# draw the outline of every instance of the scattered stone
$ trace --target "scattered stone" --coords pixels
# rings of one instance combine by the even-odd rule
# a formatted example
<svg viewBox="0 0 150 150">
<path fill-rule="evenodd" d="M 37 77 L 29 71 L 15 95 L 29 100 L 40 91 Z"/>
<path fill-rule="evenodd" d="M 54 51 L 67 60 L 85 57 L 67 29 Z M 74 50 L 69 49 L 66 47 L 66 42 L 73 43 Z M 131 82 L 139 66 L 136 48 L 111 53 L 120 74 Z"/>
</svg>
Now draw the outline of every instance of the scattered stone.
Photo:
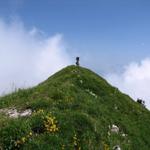
<svg viewBox="0 0 150 150">
<path fill-rule="evenodd" d="M 113 150 L 121 150 L 120 146 L 118 145 L 117 145 L 113 147 Z"/>
<path fill-rule="evenodd" d="M 87 92 L 94 97 L 97 98 L 97 95 L 88 89 L 86 89 Z"/>
<path fill-rule="evenodd" d="M 16 109 L 14 108 L 9 108 L 11 109 L 3 108 L 5 109 L 0 109 L 0 113 L 2 113 L 8 115 L 10 117 L 17 118 L 18 117 L 18 113 Z"/>
<path fill-rule="evenodd" d="M 19 114 L 16 109 L 8 109 L 6 112 L 7 115 L 11 118 L 18 118 Z"/>
<path fill-rule="evenodd" d="M 111 128 L 111 132 L 116 133 L 120 132 L 119 131 L 119 127 L 117 127 L 117 126 L 113 124 Z"/>
<path fill-rule="evenodd" d="M 128 134 L 122 133 L 122 137 L 126 137 L 127 135 Z"/>
<path fill-rule="evenodd" d="M 81 79 L 80 81 L 81 85 L 83 82 Z"/>
<path fill-rule="evenodd" d="M 9 108 L 5 109 L 0 109 L 0 113 L 3 113 L 7 115 L 11 118 L 15 118 L 22 117 L 30 116 L 32 114 L 32 110 L 31 109 L 27 109 L 23 111 L 19 112 L 18 112 L 16 108 L 12 108 L 8 109 Z"/>
<path fill-rule="evenodd" d="M 110 136 L 111 135 L 109 131 L 108 132 L 108 136 Z"/>
<path fill-rule="evenodd" d="M 30 116 L 32 114 L 32 110 L 30 109 L 28 109 L 24 111 L 19 114 L 19 116 L 23 117 L 28 116 Z"/>
<path fill-rule="evenodd" d="M 73 73 L 77 73 L 79 71 L 75 70 L 70 71 Z"/>
<path fill-rule="evenodd" d="M 115 104 L 115 108 L 114 106 L 115 110 L 118 110 L 118 108 Z"/>
</svg>

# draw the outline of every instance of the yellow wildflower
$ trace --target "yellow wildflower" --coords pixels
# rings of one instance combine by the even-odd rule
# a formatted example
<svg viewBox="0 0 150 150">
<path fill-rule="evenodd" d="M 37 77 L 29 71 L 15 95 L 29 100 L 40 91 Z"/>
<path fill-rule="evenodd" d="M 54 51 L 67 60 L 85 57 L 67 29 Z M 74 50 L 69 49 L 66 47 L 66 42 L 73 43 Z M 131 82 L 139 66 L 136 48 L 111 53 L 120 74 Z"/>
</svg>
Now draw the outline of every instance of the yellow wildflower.
<svg viewBox="0 0 150 150">
<path fill-rule="evenodd" d="M 22 137 L 21 140 L 24 144 L 26 140 L 26 137 Z"/>
<path fill-rule="evenodd" d="M 54 117 L 50 114 L 46 116 L 45 119 L 44 124 L 46 131 L 53 133 L 57 131 L 58 131 L 57 122 L 56 118 Z"/>
</svg>

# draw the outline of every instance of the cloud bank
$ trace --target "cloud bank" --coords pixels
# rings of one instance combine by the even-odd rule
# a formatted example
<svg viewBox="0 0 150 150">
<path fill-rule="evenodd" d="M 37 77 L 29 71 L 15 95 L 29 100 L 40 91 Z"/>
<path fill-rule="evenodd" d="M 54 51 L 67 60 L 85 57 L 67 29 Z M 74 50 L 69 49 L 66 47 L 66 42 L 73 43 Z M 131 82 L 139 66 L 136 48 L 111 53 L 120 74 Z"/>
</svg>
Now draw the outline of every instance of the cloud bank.
<svg viewBox="0 0 150 150">
<path fill-rule="evenodd" d="M 133 98 L 136 100 L 137 98 L 141 98 L 144 100 L 145 100 L 147 108 L 149 108 L 150 110 L 150 58 L 145 58 L 145 59 L 138 63 L 139 62 L 133 62 L 129 64 L 129 65 L 125 67 L 123 73 L 118 74 L 116 73 L 112 74 L 108 74 L 106 77 L 109 82 L 117 87 L 122 91 L 128 94 Z"/>
<path fill-rule="evenodd" d="M 63 38 L 61 34 L 57 34 L 50 37 L 46 37 L 43 32 L 34 27 L 30 30 L 26 29 L 22 22 L 18 21 L 13 21 L 8 23 L 1 19 L 0 22 L 0 94 L 9 92 L 15 88 L 13 87 L 20 87 L 31 86 L 35 85 L 45 79 L 52 74 L 61 68 L 66 66 L 71 63 L 69 53 L 66 51 L 67 47 L 64 43 Z"/>
</svg>

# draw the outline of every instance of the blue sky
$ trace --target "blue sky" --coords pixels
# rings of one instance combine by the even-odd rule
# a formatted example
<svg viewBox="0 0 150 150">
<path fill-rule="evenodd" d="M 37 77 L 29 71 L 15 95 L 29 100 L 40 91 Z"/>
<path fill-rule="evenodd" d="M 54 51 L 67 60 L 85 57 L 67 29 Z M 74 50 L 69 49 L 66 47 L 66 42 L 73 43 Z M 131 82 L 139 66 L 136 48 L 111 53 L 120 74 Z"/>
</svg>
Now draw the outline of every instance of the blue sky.
<svg viewBox="0 0 150 150">
<path fill-rule="evenodd" d="M 57 33 L 63 34 L 65 39 L 70 46 L 69 51 L 77 51 L 83 55 L 85 54 L 89 55 L 89 60 L 93 61 L 93 56 L 95 60 L 94 66 L 100 65 L 101 69 L 95 68 L 98 71 L 107 72 L 107 69 L 113 69 L 117 68 L 121 65 L 126 64 L 133 60 L 138 61 L 141 59 L 150 55 L 149 49 L 150 47 L 150 7 L 150 1 L 148 0 L 92 0 L 37 0 L 39 1 L 31 0 L 7 0 L 3 1 L 0 1 L 0 16 L 7 20 L 13 16 L 17 16 L 24 22 L 25 26 L 29 28 L 35 26 L 45 32 L 47 36 Z M 88 62 L 82 62 L 86 64 Z"/>
<path fill-rule="evenodd" d="M 4 89 L 8 92 L 8 86 L 13 83 L 18 87 L 22 86 L 22 81 L 29 83 L 31 83 L 26 85 L 34 85 L 44 80 L 50 75 L 66 65 L 74 63 L 74 59 L 77 55 L 81 57 L 81 64 L 95 71 L 103 76 L 112 84 L 118 87 L 122 91 L 128 94 L 134 98 L 141 98 L 145 99 L 149 108 L 150 108 L 150 95 L 148 89 L 150 89 L 150 8 L 150 0 L 1 0 L 0 3 L 0 69 L 1 72 L 0 77 L 1 86 L 0 88 L 5 87 Z"/>
</svg>

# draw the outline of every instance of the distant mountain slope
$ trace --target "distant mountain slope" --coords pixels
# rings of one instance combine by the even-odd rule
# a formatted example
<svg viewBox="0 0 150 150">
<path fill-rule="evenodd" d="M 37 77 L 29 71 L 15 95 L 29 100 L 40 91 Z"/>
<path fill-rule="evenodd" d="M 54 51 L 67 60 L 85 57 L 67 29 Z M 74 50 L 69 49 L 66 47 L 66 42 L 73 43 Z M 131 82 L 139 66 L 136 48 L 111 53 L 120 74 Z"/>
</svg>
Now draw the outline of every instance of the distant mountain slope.
<svg viewBox="0 0 150 150">
<path fill-rule="evenodd" d="M 110 150 L 114 149 L 119 150 L 120 147 L 123 150 L 150 150 L 150 111 L 133 101 L 129 96 L 122 93 L 116 88 L 107 83 L 107 81 L 88 69 L 76 66 L 68 66 L 50 77 L 45 81 L 34 88 L 23 90 L 19 90 L 16 92 L 0 98 L 0 149 L 2 149 L 47 150 Z M 19 115 L 14 117 L 13 116 L 15 111 Z M 27 114 L 28 109 L 33 113 Z"/>
</svg>

